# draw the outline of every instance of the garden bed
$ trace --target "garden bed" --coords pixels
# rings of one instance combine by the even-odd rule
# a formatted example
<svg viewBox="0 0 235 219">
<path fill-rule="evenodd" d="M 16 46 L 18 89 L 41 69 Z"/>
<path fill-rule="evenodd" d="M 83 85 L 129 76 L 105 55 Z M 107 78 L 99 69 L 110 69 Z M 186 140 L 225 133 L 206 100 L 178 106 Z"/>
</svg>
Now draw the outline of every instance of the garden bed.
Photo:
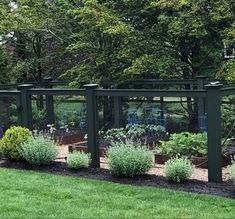
<svg viewBox="0 0 235 219">
<path fill-rule="evenodd" d="M 87 141 L 82 141 L 82 142 L 71 144 L 68 147 L 70 153 L 71 153 L 75 151 L 82 151 L 86 153 L 87 153 L 88 150 L 87 145 Z M 190 159 L 195 166 L 199 168 L 208 168 L 208 159 L 203 157 L 195 157 L 195 156 Z M 164 164 L 166 161 L 170 159 L 170 157 L 166 155 L 155 154 L 155 159 L 154 159 L 156 164 Z M 108 145 L 105 141 L 100 141 L 100 146 L 99 150 L 100 154 L 100 157 L 104 157 L 106 152 L 105 152 Z M 225 167 L 231 164 L 231 161 L 230 156 L 222 156 L 222 167 Z"/>
<path fill-rule="evenodd" d="M 73 153 L 75 151 L 81 151 L 87 153 L 88 151 L 87 141 L 83 141 L 73 144 L 69 144 L 68 148 L 69 152 L 69 153 Z M 99 142 L 99 149 L 100 157 L 104 157 L 105 155 L 106 148 L 110 145 L 105 141 L 101 140 Z"/>
<path fill-rule="evenodd" d="M 200 157 L 192 156 L 190 159 L 191 161 L 196 167 L 201 168 L 206 168 L 207 170 L 208 166 L 208 159 L 204 157 Z M 155 154 L 155 163 L 162 164 L 166 164 L 164 163 L 170 159 L 170 157 L 166 155 L 165 155 Z M 222 167 L 225 167 L 231 164 L 231 161 L 230 156 L 222 156 Z"/>
<path fill-rule="evenodd" d="M 56 130 L 53 134 L 53 136 L 56 142 L 61 145 L 70 144 L 77 143 L 75 142 L 80 142 L 85 140 L 84 138 L 86 133 L 83 130 L 79 129 L 69 129 L 68 133 L 65 129 L 59 129 L 61 130 Z"/>
<path fill-rule="evenodd" d="M 101 168 L 94 168 L 84 169 L 77 171 L 73 171 L 68 169 L 67 164 L 63 162 L 54 162 L 53 165 L 47 166 L 34 166 L 30 165 L 25 162 L 14 162 L 6 160 L 4 161 L 0 161 L 0 167 L 19 169 L 28 170 L 32 170 L 36 171 L 45 172 L 57 175 L 74 176 L 83 177 L 85 178 L 101 180 L 114 182 L 118 183 L 135 185 L 142 186 L 149 186 L 159 188 L 164 188 L 196 193 L 199 194 L 207 194 L 221 196 L 235 199 L 235 186 L 230 182 L 217 183 L 213 183 L 205 182 L 197 180 L 189 180 L 183 183 L 178 184 L 176 183 L 171 183 L 167 181 L 165 177 L 151 174 L 147 174 L 143 176 L 132 178 L 119 178 L 111 175 L 109 170 Z"/>
</svg>

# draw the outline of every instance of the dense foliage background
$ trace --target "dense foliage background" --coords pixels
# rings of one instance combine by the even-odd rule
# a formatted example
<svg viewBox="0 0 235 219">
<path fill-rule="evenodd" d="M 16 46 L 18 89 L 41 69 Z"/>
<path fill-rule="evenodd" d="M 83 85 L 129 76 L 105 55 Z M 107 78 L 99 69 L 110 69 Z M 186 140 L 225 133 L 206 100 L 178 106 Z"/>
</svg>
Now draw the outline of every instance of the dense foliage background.
<svg viewBox="0 0 235 219">
<path fill-rule="evenodd" d="M 1 38 L 0 53 L 0 83 L 19 81 L 40 81 L 46 76 L 70 80 L 72 86 L 88 82 L 98 82 L 103 79 L 114 79 L 120 82 L 128 79 L 145 78 L 192 78 L 198 75 L 206 75 L 212 77 L 217 77 L 231 81 L 235 81 L 235 59 L 225 60 L 223 56 L 223 43 L 233 44 L 235 40 L 235 24 L 234 20 L 235 2 L 231 0 L 111 0 L 41 0 L 34 1 L 27 0 L 1 0 L 0 9 L 0 34 Z M 6 72 L 11 72 L 11 77 L 6 77 Z"/>
</svg>

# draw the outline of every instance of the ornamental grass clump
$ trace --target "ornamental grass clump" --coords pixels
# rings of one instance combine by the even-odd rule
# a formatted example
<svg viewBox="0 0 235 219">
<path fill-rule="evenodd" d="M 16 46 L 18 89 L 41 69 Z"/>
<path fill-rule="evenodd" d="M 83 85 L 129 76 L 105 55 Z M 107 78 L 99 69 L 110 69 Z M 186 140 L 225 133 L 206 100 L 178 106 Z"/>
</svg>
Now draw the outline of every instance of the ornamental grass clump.
<svg viewBox="0 0 235 219">
<path fill-rule="evenodd" d="M 22 158 L 20 152 L 22 144 L 26 142 L 30 139 L 32 138 L 32 133 L 29 129 L 18 126 L 12 126 L 6 131 L 0 143 L 0 148 L 1 154 L 13 160 L 18 160 Z"/>
<path fill-rule="evenodd" d="M 126 142 L 119 142 L 113 143 L 111 147 L 107 149 L 106 157 L 108 165 L 112 173 L 119 176 L 132 177 L 133 177 L 144 174 L 145 173 L 152 167 L 153 167 L 153 153 L 145 147 L 142 146 L 137 143 L 131 142 L 132 141 L 128 141 Z"/>
<path fill-rule="evenodd" d="M 235 163 L 231 166 L 230 171 L 230 177 L 234 184 L 235 184 Z"/>
<path fill-rule="evenodd" d="M 90 167 L 89 166 L 91 160 L 90 157 L 90 154 L 87 154 L 83 152 L 79 152 L 79 151 L 77 152 L 73 152 L 73 153 L 68 155 L 67 159 L 68 167 L 71 169 L 78 169 Z"/>
<path fill-rule="evenodd" d="M 21 150 L 21 154 L 24 159 L 31 164 L 36 165 L 48 165 L 52 163 L 56 158 L 58 154 L 59 150 L 59 147 L 54 141 L 47 137 L 41 136 L 43 135 L 38 135 L 23 144 L 22 145 Z"/>
<path fill-rule="evenodd" d="M 165 163 L 164 170 L 166 176 L 169 181 L 178 182 L 182 182 L 186 180 L 191 177 L 192 173 L 193 173 L 194 167 L 190 161 L 188 159 L 184 158 L 172 158 Z"/>
</svg>

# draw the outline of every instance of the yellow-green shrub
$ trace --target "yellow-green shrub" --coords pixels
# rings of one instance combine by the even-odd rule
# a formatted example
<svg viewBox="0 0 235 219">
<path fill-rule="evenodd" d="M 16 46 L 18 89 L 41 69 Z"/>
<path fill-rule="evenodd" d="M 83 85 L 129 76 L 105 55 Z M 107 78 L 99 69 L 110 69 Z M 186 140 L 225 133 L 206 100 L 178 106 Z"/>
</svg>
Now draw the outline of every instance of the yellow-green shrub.
<svg viewBox="0 0 235 219">
<path fill-rule="evenodd" d="M 0 141 L 0 159 L 1 159 L 3 154 L 1 145 L 2 143 L 1 138 Z"/>
<path fill-rule="evenodd" d="M 17 126 L 13 126 L 7 130 L 1 141 L 0 147 L 0 151 L 7 157 L 11 159 L 18 160 L 21 158 L 20 152 L 22 144 L 27 141 L 32 137 L 32 133 L 29 129 Z"/>
</svg>

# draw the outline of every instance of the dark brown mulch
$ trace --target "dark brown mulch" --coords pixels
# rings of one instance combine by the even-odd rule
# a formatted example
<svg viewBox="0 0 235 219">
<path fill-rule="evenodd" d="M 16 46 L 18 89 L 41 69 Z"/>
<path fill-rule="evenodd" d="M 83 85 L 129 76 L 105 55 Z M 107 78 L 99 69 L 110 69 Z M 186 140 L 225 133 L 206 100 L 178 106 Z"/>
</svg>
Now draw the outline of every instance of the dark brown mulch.
<svg viewBox="0 0 235 219">
<path fill-rule="evenodd" d="M 66 163 L 54 162 L 53 165 L 47 166 L 32 166 L 25 162 L 14 162 L 6 160 L 0 162 L 0 167 L 12 168 L 17 169 L 27 170 L 31 170 L 49 173 L 57 175 L 70 176 L 76 176 L 91 179 L 101 180 L 113 182 L 123 184 L 128 184 L 138 186 L 149 186 L 157 188 L 164 188 L 189 192 L 200 194 L 207 194 L 221 196 L 229 198 L 235 199 L 235 185 L 231 182 L 216 183 L 212 183 L 195 180 L 190 180 L 186 182 L 178 184 L 179 183 L 172 183 L 167 181 L 165 177 L 161 176 L 151 175 L 146 175 L 134 178 L 123 178 L 112 176 L 107 169 L 95 168 L 84 169 L 76 171 L 69 170 Z"/>
</svg>

